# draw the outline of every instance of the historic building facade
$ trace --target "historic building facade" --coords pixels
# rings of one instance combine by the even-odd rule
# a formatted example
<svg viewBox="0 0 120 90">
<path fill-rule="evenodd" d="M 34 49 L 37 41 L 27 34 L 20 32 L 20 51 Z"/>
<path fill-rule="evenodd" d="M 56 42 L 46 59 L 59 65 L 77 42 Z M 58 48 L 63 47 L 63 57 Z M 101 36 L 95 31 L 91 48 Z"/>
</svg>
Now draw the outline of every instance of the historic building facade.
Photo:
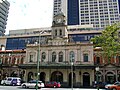
<svg viewBox="0 0 120 90">
<path fill-rule="evenodd" d="M 43 81 L 44 82 L 53 81 L 57 81 L 61 83 L 63 87 L 64 86 L 71 86 L 72 79 L 71 79 L 73 74 L 73 83 L 74 87 L 86 86 L 92 86 L 92 82 L 94 81 L 94 68 L 95 68 L 93 60 L 93 44 L 91 43 L 70 42 L 69 43 L 67 27 L 65 24 L 66 20 L 65 21 L 65 16 L 61 13 L 57 14 L 59 15 L 54 16 L 54 18 L 52 26 L 52 31 L 51 38 L 48 39 L 48 43 L 43 45 L 42 45 L 39 43 L 40 41 L 41 33 L 45 33 L 44 32 L 40 32 L 39 39 L 39 41 L 34 44 L 27 44 L 26 51 L 26 60 L 24 64 L 19 65 L 19 68 L 25 70 L 24 80 L 28 81 L 32 79 L 36 79 L 38 73 L 36 69 L 37 69 L 38 62 L 39 60 L 39 74 L 40 72 L 39 80 Z"/>
<path fill-rule="evenodd" d="M 0 50 L 0 82 L 3 78 L 4 79 L 9 76 L 14 77 L 19 77 L 23 79 L 23 78 L 25 71 L 25 70 L 19 68 L 19 65 L 23 64 L 25 60 L 26 51 L 22 50 Z"/>
<path fill-rule="evenodd" d="M 98 74 L 99 78 L 98 76 L 100 82 L 113 83 L 116 81 L 120 81 L 120 54 L 119 53 L 115 56 L 112 57 L 109 63 L 108 60 L 108 59 L 103 57 L 103 54 L 101 48 L 95 48 L 94 51 L 94 64 L 98 66 L 99 66 L 100 69 L 98 73 L 99 75 Z"/>
</svg>

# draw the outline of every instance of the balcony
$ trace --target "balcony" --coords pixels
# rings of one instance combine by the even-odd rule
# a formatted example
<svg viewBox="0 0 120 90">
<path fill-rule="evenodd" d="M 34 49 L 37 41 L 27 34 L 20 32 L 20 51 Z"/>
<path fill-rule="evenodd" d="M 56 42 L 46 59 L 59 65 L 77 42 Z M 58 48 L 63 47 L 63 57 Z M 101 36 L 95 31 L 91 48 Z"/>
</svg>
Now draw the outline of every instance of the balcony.
<svg viewBox="0 0 120 90">
<path fill-rule="evenodd" d="M 71 63 L 65 62 L 67 63 L 62 62 L 58 63 L 60 62 L 52 62 L 46 61 L 48 62 L 40 62 L 39 68 L 42 69 L 71 69 Z M 73 65 L 74 69 L 94 69 L 95 67 L 95 65 L 91 64 L 75 64 Z M 26 64 L 19 64 L 19 68 L 37 68 L 37 63 L 28 63 Z"/>
</svg>

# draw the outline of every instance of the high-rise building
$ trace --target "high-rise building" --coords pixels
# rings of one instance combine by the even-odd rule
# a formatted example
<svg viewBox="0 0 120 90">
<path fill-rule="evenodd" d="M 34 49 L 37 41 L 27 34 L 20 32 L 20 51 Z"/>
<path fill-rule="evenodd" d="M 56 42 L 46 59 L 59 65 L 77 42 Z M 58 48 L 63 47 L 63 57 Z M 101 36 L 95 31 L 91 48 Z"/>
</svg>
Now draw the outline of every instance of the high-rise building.
<svg viewBox="0 0 120 90">
<path fill-rule="evenodd" d="M 53 13 L 53 17 L 58 14 L 58 13 L 62 11 L 67 18 L 67 0 L 54 0 L 54 4 Z"/>
<path fill-rule="evenodd" d="M 60 11 L 62 11 L 67 18 L 67 25 L 78 25 L 93 24 L 93 26 L 97 29 L 103 28 L 107 26 L 107 25 L 111 25 L 115 23 L 119 22 L 119 1 L 117 0 L 54 0 L 54 15 Z"/>
<path fill-rule="evenodd" d="M 0 0 L 0 36 L 4 35 L 6 27 L 8 15 L 9 11 L 10 3 L 6 0 Z"/>
</svg>

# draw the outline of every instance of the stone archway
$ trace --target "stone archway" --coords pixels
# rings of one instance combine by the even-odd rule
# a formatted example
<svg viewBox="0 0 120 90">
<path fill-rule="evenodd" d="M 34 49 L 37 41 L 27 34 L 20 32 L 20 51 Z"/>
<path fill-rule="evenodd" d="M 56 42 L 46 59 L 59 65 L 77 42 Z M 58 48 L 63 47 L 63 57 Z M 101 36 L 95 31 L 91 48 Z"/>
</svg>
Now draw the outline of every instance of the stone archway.
<svg viewBox="0 0 120 90">
<path fill-rule="evenodd" d="M 46 75 L 45 72 L 41 72 L 40 75 L 40 82 L 41 80 L 44 84 L 45 82 Z"/>
<path fill-rule="evenodd" d="M 120 82 L 120 71 L 118 71 L 118 75 L 117 80 L 118 81 Z"/>
<path fill-rule="evenodd" d="M 54 71 L 51 75 L 51 79 L 49 80 L 53 81 L 60 82 L 60 83 L 63 82 L 63 73 L 59 71 Z"/>
<path fill-rule="evenodd" d="M 72 82 L 72 73 L 70 73 L 69 76 L 69 86 L 71 86 Z M 73 88 L 74 86 L 74 85 L 76 81 L 76 76 L 74 72 L 73 73 Z"/>
<path fill-rule="evenodd" d="M 89 87 L 90 85 L 90 74 L 88 72 L 84 72 L 83 75 L 83 86 L 85 87 Z"/>
<path fill-rule="evenodd" d="M 95 80 L 96 82 L 98 77 L 98 82 L 103 82 L 103 76 L 101 72 L 96 72 L 95 75 Z M 97 77 L 97 75 L 98 75 L 98 76 Z"/>
<path fill-rule="evenodd" d="M 27 81 L 33 80 L 33 72 L 30 72 L 28 73 L 28 77 Z"/>
<path fill-rule="evenodd" d="M 8 77 L 8 73 L 6 72 L 4 73 L 3 74 L 3 79 L 6 79 Z"/>
<path fill-rule="evenodd" d="M 115 74 L 112 72 L 107 72 L 105 76 L 106 78 L 105 82 L 106 81 L 108 83 L 112 84 L 116 81 Z"/>
<path fill-rule="evenodd" d="M 16 71 L 13 71 L 10 76 L 13 77 L 18 77 L 18 75 Z"/>
</svg>

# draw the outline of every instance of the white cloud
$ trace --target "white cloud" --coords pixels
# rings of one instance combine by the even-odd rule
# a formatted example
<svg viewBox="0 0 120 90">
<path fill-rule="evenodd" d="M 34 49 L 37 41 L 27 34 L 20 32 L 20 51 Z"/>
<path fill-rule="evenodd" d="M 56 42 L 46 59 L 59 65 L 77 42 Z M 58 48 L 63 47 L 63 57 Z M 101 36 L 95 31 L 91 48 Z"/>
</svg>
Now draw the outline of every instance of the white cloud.
<svg viewBox="0 0 120 90">
<path fill-rule="evenodd" d="M 10 7 L 9 14 L 8 18 L 6 31 L 8 31 L 5 33 L 8 33 L 10 29 L 11 30 L 19 29 L 32 28 L 48 27 L 50 27 L 52 25 L 53 7 L 53 0 L 8 0 L 10 3 Z"/>
</svg>

